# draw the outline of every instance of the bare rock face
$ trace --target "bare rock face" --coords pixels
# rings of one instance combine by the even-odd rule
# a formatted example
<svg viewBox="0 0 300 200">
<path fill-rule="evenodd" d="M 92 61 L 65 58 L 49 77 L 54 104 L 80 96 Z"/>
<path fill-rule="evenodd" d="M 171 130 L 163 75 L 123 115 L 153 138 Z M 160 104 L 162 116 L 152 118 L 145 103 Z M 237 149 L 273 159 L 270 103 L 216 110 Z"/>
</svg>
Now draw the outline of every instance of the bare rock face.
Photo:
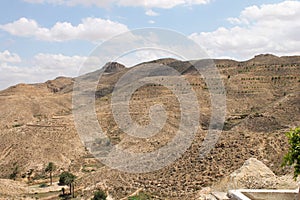
<svg viewBox="0 0 300 200">
<path fill-rule="evenodd" d="M 116 62 L 110 62 L 108 63 L 104 66 L 106 74 L 107 73 L 115 73 L 120 71 L 126 68 L 125 67 L 125 66 Z"/>
</svg>

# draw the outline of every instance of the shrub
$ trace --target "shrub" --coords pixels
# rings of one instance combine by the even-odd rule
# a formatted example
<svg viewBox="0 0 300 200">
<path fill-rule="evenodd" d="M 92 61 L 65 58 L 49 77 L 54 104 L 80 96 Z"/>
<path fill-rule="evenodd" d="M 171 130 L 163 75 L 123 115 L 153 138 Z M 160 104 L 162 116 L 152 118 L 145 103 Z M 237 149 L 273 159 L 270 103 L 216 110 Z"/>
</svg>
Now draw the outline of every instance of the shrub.
<svg viewBox="0 0 300 200">
<path fill-rule="evenodd" d="M 93 196 L 92 200 L 106 200 L 107 196 L 105 192 L 101 190 L 97 190 L 94 194 L 94 198 Z"/>
<path fill-rule="evenodd" d="M 287 165 L 295 167 L 294 168 L 294 179 L 296 179 L 300 173 L 300 127 L 298 127 L 286 133 L 287 139 L 288 137 L 288 142 L 290 146 L 288 152 L 284 157 L 283 166 Z"/>
<path fill-rule="evenodd" d="M 23 124 L 16 124 L 12 125 L 13 128 L 15 128 L 23 126 Z"/>
<path fill-rule="evenodd" d="M 144 193 L 139 193 L 138 195 L 132 196 L 127 199 L 129 200 L 151 200 L 150 196 Z"/>
<path fill-rule="evenodd" d="M 40 188 L 44 188 L 49 186 L 45 183 L 41 183 L 39 186 Z"/>
</svg>

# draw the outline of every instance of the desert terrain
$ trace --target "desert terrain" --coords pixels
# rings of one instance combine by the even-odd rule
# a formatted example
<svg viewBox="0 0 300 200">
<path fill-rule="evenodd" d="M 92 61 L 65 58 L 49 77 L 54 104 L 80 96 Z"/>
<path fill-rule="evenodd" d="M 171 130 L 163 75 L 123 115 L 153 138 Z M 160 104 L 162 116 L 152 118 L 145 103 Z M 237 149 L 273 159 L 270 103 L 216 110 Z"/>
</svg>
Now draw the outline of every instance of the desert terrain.
<svg viewBox="0 0 300 200">
<path fill-rule="evenodd" d="M 141 192 L 154 199 L 201 199 L 206 190 L 225 191 L 236 187 L 251 188 L 297 188 L 296 182 L 292 178 L 292 167 L 281 167 L 283 157 L 288 148 L 287 139 L 284 133 L 295 127 L 300 125 L 300 56 L 291 56 L 279 57 L 264 53 L 246 61 L 238 61 L 222 59 L 213 60 L 218 70 L 225 89 L 222 94 L 226 96 L 226 113 L 224 126 L 217 142 L 208 154 L 199 158 L 199 150 L 210 128 L 211 110 L 210 91 L 205 80 L 189 62 L 172 59 L 159 59 L 142 65 L 152 63 L 169 66 L 178 71 L 183 78 L 188 81 L 196 95 L 199 106 L 199 126 L 191 144 L 184 154 L 169 165 L 159 170 L 143 173 L 129 173 L 110 168 L 95 158 L 84 145 L 77 132 L 74 120 L 72 100 L 73 88 L 76 78 L 61 77 L 39 84 L 19 84 L 0 91 L 0 137 L 0 199 L 59 199 L 61 187 L 57 185 L 59 173 L 69 171 L 76 175 L 75 189 L 76 199 L 90 199 L 97 188 L 104 190 L 114 199 L 125 199 L 132 194 Z M 144 153 L 153 151 L 164 146 L 175 136 L 180 124 L 181 116 L 180 102 L 168 87 L 158 84 L 146 84 L 134 92 L 129 103 L 129 112 L 133 121 L 144 126 L 150 123 L 149 111 L 150 107 L 157 104 L 163 105 L 167 117 L 166 122 L 158 134 L 146 139 L 130 137 L 120 129 L 114 118 L 111 106 L 112 93 L 118 80 L 133 68 L 137 68 L 141 65 L 129 68 L 117 63 L 108 63 L 96 89 L 95 96 L 96 114 L 100 125 L 112 144 L 132 152 Z M 54 172 L 54 186 L 50 186 L 45 189 L 39 188 L 40 184 L 49 182 L 45 168 L 50 161 L 58 167 Z M 244 168 L 238 171 L 249 158 L 251 165 L 250 172 L 233 176 L 238 178 L 238 185 L 232 182 L 233 173 L 244 172 Z M 82 76 L 86 78 L 97 77 L 102 70 Z M 163 80 L 167 75 L 159 72 L 152 75 Z M 11 181 L 10 176 L 17 169 L 16 179 Z M 261 169 L 262 173 L 255 173 Z"/>
</svg>

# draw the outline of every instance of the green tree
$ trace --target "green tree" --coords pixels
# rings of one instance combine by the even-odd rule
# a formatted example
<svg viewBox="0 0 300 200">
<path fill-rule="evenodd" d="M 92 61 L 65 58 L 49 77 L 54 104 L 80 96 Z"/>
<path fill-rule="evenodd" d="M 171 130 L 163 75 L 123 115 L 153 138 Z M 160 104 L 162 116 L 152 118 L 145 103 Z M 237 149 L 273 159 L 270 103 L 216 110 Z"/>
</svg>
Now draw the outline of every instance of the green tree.
<svg viewBox="0 0 300 200">
<path fill-rule="evenodd" d="M 100 190 L 97 190 L 94 194 L 94 198 L 93 196 L 92 200 L 106 200 L 107 196 L 104 191 Z"/>
<path fill-rule="evenodd" d="M 294 179 L 296 179 L 300 173 L 300 127 L 297 127 L 297 128 L 290 130 L 292 131 L 286 133 L 287 139 L 288 137 L 289 149 L 287 153 L 284 157 L 283 166 L 287 166 L 286 165 L 295 167 L 294 168 Z"/>
<path fill-rule="evenodd" d="M 50 178 L 50 184 L 51 186 L 53 181 L 52 180 L 52 175 L 54 170 L 55 172 L 56 167 L 54 163 L 53 162 L 49 162 L 46 168 L 45 167 L 45 172 L 49 172 Z"/>
<path fill-rule="evenodd" d="M 73 198 L 75 197 L 74 190 L 74 184 L 76 177 L 75 175 L 69 172 L 62 172 L 59 179 L 59 185 L 68 185 L 70 189 L 70 196 L 71 194 Z"/>
</svg>

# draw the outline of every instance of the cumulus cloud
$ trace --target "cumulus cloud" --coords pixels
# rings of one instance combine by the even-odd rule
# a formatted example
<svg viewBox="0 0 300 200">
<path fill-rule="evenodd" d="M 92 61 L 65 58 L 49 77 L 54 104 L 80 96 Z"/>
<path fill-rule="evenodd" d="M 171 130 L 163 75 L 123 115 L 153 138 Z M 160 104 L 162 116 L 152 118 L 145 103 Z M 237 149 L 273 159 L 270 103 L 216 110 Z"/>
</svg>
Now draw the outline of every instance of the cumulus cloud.
<svg viewBox="0 0 300 200">
<path fill-rule="evenodd" d="M 84 62 L 88 61 L 88 63 L 85 63 L 85 66 L 93 66 L 98 64 L 98 58 L 91 59 L 93 58 L 86 59 L 88 58 L 84 56 L 68 56 L 61 54 L 45 54 L 42 53 L 35 55 L 31 61 L 27 61 L 23 60 L 22 63 L 9 63 L 12 59 L 7 60 L 0 58 L 0 89 L 4 89 L 10 86 L 20 83 L 29 83 L 44 82 L 47 80 L 53 79 L 59 76 L 66 76 L 73 77 L 77 76 L 80 68 Z M 9 53 L 12 55 L 17 55 L 13 54 Z"/>
<path fill-rule="evenodd" d="M 13 35 L 25 37 L 35 37 L 36 39 L 50 41 L 63 41 L 79 39 L 78 40 L 98 41 L 102 41 L 122 32 L 128 31 L 127 26 L 123 24 L 109 20 L 98 18 L 87 18 L 83 19 L 81 23 L 75 26 L 68 22 L 58 22 L 51 28 L 41 27 L 35 20 L 31 19 L 24 18 L 20 18 L 19 20 L 4 25 L 0 25 L 0 29 L 8 32 Z"/>
<path fill-rule="evenodd" d="M 17 63 L 21 62 L 21 59 L 18 54 L 12 53 L 7 50 L 3 51 L 5 52 L 0 52 L 0 63 Z"/>
<path fill-rule="evenodd" d="M 66 56 L 62 54 L 45 54 L 41 53 L 36 55 L 35 55 L 32 62 L 33 66 L 34 66 L 41 69 L 40 71 L 42 72 L 46 70 L 48 71 L 52 71 L 58 74 L 59 75 L 66 74 L 69 76 L 74 76 L 83 62 L 86 60 L 86 57 L 80 56 Z"/>
<path fill-rule="evenodd" d="M 212 1 L 210 0 L 158 0 L 144 1 L 128 0 L 24 0 L 25 2 L 34 3 L 47 3 L 59 5 L 65 5 L 72 6 L 79 5 L 90 6 L 95 5 L 101 7 L 105 7 L 113 5 L 122 6 L 138 7 L 153 8 L 160 8 L 169 9 L 179 5 L 193 5 L 206 4 Z"/>
<path fill-rule="evenodd" d="M 232 28 L 221 27 L 212 32 L 193 33 L 189 36 L 207 50 L 212 57 L 219 57 L 224 56 L 233 57 L 239 59 L 247 59 L 256 54 L 265 53 L 273 53 L 279 55 L 283 55 L 300 54 L 299 46 L 300 46 L 300 1 L 285 1 L 277 4 L 268 4 L 260 6 L 253 6 L 245 8 L 240 14 L 240 16 L 235 18 L 230 18 L 227 20 L 233 24 Z"/>
</svg>

